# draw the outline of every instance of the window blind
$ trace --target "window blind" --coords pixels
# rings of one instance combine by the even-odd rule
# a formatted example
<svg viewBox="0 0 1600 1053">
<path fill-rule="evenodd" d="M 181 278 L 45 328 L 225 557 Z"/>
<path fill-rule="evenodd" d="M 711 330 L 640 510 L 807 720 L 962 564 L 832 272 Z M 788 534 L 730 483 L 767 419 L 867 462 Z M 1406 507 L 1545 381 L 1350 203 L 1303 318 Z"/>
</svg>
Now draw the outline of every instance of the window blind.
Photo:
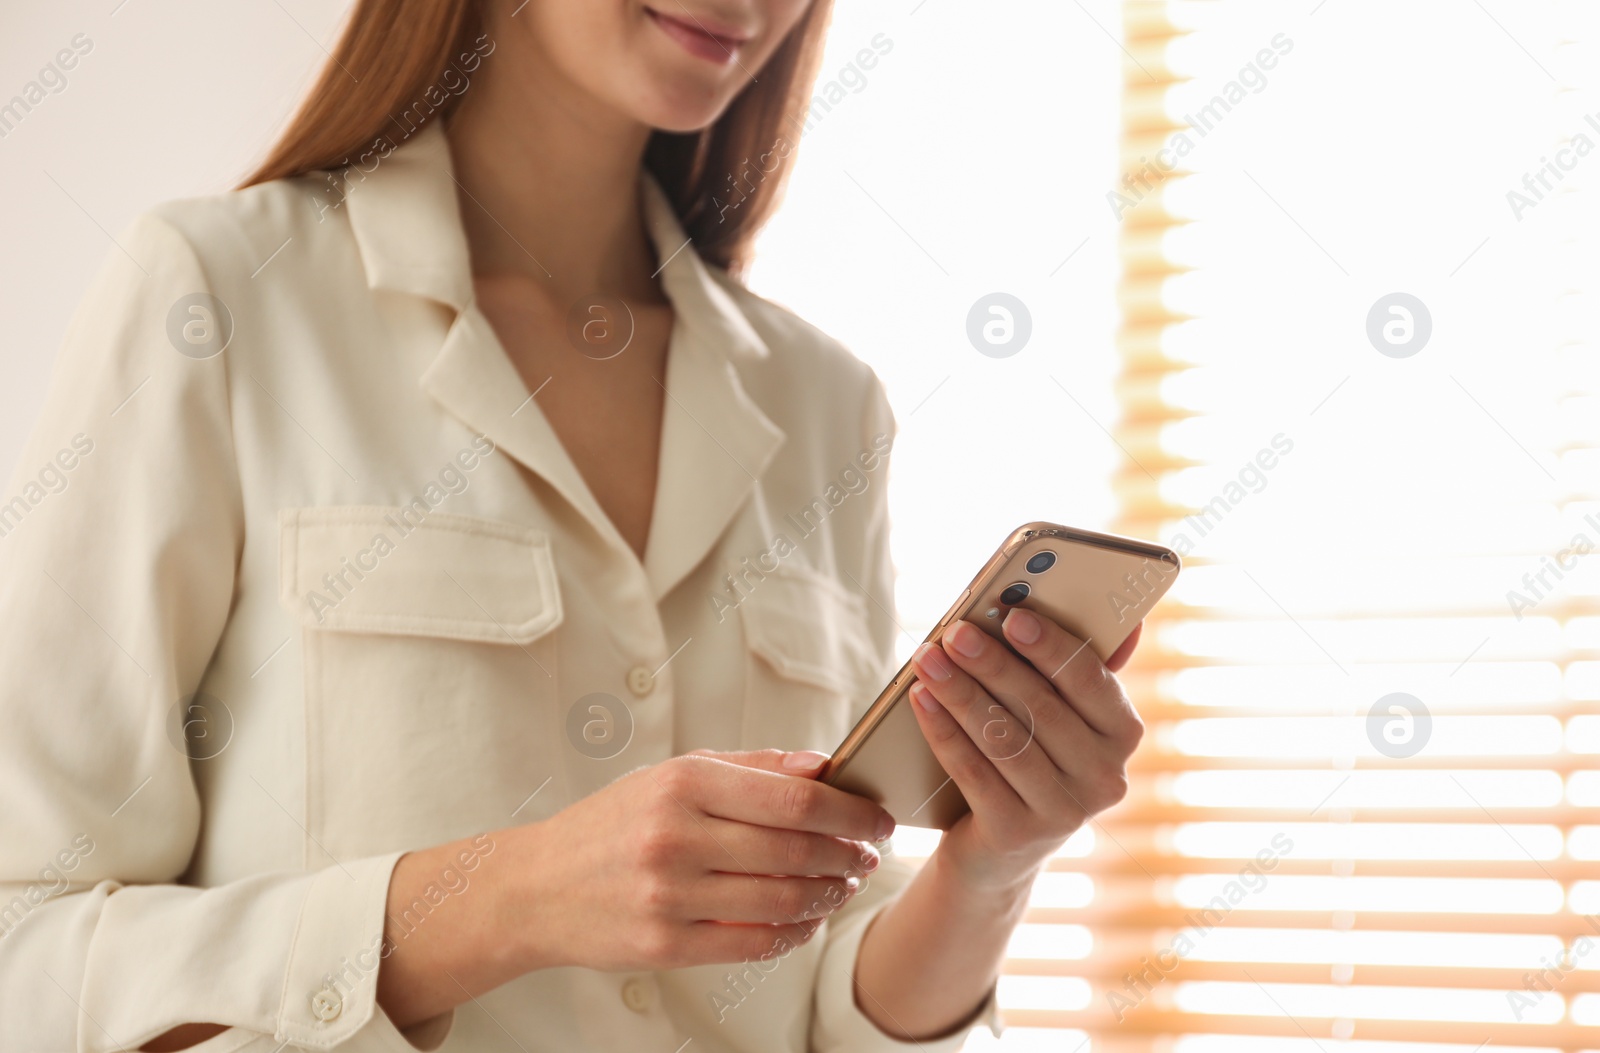
<svg viewBox="0 0 1600 1053">
<path fill-rule="evenodd" d="M 1600 147 L 1593 96 L 1597 15 L 1579 4 L 1386 7 L 1335 0 L 1298 9 L 1228 2 L 1122 4 L 1125 85 L 1122 160 L 1107 206 L 1120 209 L 1120 327 L 1118 531 L 1187 547 L 1185 575 L 1154 617 L 1123 679 L 1148 725 L 1126 800 L 1075 836 L 1039 883 L 1002 978 L 1003 1048 L 1103 1053 L 1596 1051 L 1600 1037 L 1600 567 L 1600 367 L 1596 367 L 1595 180 L 1579 138 Z M 1421 319 L 1433 332 L 1413 358 L 1402 353 Z M 1332 129 L 1321 151 L 1303 155 L 1317 121 Z M 1406 145 L 1419 120 L 1440 126 Z M 1421 312 L 1391 297 L 1411 291 Z"/>
<path fill-rule="evenodd" d="M 1272 330 L 1208 318 L 1209 292 L 1252 250 L 1326 285 L 1330 314 L 1365 261 L 1309 215 L 1282 173 L 1235 171 L 1223 133 L 1238 130 L 1263 92 L 1326 35 L 1359 34 L 1334 18 L 1381 20 L 1373 6 L 1272 20 L 1227 4 L 1124 4 L 1125 102 L 1121 307 L 1120 531 L 1189 547 L 1186 576 L 1152 622 L 1125 680 L 1149 726 L 1126 801 L 1091 827 L 1045 881 L 1007 971 L 1020 978 L 1083 980 L 1055 988 L 1058 1005 L 1006 1009 L 1013 1026 L 1083 1030 L 1085 1050 L 1261 1050 L 1529 1048 L 1574 1051 L 1600 1046 L 1600 774 L 1592 770 L 1600 742 L 1600 578 L 1586 545 L 1600 546 L 1594 320 L 1592 177 L 1577 169 L 1541 197 L 1537 229 L 1510 218 L 1482 232 L 1533 273 L 1507 294 L 1540 319 L 1513 348 L 1523 391 L 1503 389 L 1460 362 L 1433 375 L 1429 398 L 1450 402 L 1452 443 L 1405 451 L 1418 473 L 1492 449 L 1477 488 L 1455 482 L 1448 505 L 1407 499 L 1405 470 L 1384 474 L 1361 462 L 1393 455 L 1358 414 L 1383 402 L 1389 362 L 1355 316 L 1344 328 L 1348 356 L 1331 370 L 1274 343 Z M 1584 131 L 1579 108 L 1558 102 L 1587 76 L 1577 42 L 1590 16 L 1567 5 L 1549 25 L 1502 25 L 1486 8 L 1457 32 L 1440 13 L 1442 43 L 1496 48 L 1481 61 L 1524 84 L 1548 66 L 1543 105 L 1524 117 L 1540 126 L 1546 147 L 1511 166 L 1532 171 Z M 1455 297 L 1493 294 L 1493 272 L 1460 269 Z M 1274 514 L 1299 542 L 1262 542 Z M 1320 383 L 1274 383 L 1300 366 Z M 1173 73 L 1173 56 L 1190 58 L 1194 80 Z M 1469 344 L 1474 333 L 1458 323 L 1448 337 Z M 1338 187 L 1334 173 L 1297 189 Z M 1379 316 L 1404 330 L 1416 314 Z"/>
</svg>

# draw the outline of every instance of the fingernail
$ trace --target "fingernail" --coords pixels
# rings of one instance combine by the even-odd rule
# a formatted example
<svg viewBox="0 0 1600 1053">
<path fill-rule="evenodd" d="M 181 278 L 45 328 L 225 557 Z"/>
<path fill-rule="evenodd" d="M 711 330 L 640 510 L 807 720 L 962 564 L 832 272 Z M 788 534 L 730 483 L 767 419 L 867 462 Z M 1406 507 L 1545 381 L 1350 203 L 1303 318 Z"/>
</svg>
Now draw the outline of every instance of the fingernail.
<svg viewBox="0 0 1600 1053">
<path fill-rule="evenodd" d="M 934 681 L 947 681 L 952 675 L 952 669 L 947 658 L 936 644 L 924 643 L 917 651 L 915 657 L 918 666 Z"/>
<path fill-rule="evenodd" d="M 815 751 L 803 750 L 786 753 L 782 761 L 782 765 L 785 769 L 798 770 L 817 768 L 828 760 L 828 755 Z"/>
<path fill-rule="evenodd" d="M 861 864 L 864 870 L 871 872 L 875 871 L 879 866 L 881 862 L 881 856 L 871 845 L 864 845 L 861 855 Z"/>
<path fill-rule="evenodd" d="M 977 658 L 985 647 L 984 634 L 967 622 L 956 622 L 949 635 L 952 646 L 962 655 L 969 658 Z"/>
<path fill-rule="evenodd" d="M 918 706 L 928 713 L 936 713 L 940 708 L 939 704 L 928 687 L 919 681 L 914 681 L 910 691 L 911 695 Z"/>
<path fill-rule="evenodd" d="M 876 843 L 881 843 L 889 839 L 896 827 L 895 821 L 888 813 L 884 813 L 880 819 L 877 828 Z"/>
<path fill-rule="evenodd" d="M 845 878 L 846 887 L 853 892 L 858 889 L 860 884 L 860 879 L 852 875 Z"/>
<path fill-rule="evenodd" d="M 1040 638 L 1042 630 L 1039 620 L 1035 615 L 1023 608 L 1013 608 L 1002 623 L 1002 627 L 1013 639 L 1022 644 L 1032 644 Z"/>
</svg>

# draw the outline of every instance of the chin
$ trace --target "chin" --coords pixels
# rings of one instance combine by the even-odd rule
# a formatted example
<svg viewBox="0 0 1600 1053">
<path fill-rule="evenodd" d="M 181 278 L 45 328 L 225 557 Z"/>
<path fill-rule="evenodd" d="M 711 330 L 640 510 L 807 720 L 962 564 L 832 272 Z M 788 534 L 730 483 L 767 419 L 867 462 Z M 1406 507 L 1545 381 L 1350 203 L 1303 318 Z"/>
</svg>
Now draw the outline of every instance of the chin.
<svg viewBox="0 0 1600 1053">
<path fill-rule="evenodd" d="M 636 115 L 641 122 L 656 130 L 672 133 L 696 133 L 708 128 L 721 116 L 725 106 L 713 108 L 690 106 L 673 107 L 655 106 L 649 112 Z"/>
<path fill-rule="evenodd" d="M 633 105 L 626 107 L 633 118 L 657 130 L 675 133 L 688 133 L 703 130 L 719 119 L 739 93 L 739 87 L 721 83 L 714 85 L 694 82 L 687 78 L 667 78 L 652 79 L 633 94 Z"/>
</svg>

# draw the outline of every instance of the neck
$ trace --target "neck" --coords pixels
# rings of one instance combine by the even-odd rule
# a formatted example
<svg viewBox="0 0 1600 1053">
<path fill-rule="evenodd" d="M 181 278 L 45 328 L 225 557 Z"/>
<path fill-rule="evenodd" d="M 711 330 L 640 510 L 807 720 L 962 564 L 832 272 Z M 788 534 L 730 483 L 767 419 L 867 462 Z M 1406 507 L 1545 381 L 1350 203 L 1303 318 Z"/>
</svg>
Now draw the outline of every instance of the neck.
<svg viewBox="0 0 1600 1053">
<path fill-rule="evenodd" d="M 615 294 L 641 303 L 662 300 L 651 274 L 656 270 L 655 251 L 644 228 L 639 195 L 640 166 L 652 130 L 619 114 L 549 73 L 546 64 L 508 50 L 506 56 L 488 56 L 446 128 L 458 187 L 458 197 L 475 278 L 531 278 L 565 303 L 593 293 Z"/>
</svg>

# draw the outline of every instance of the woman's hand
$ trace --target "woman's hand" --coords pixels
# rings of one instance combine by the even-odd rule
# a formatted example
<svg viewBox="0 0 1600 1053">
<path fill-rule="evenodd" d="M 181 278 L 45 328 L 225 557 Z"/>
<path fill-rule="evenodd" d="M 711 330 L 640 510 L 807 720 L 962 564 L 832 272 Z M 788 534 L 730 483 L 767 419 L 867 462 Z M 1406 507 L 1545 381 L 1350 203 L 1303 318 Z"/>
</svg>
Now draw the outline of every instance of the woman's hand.
<svg viewBox="0 0 1600 1053">
<path fill-rule="evenodd" d="M 918 677 L 911 690 L 913 708 L 926 740 L 972 808 L 942 840 L 937 853 L 962 881 L 975 890 L 1012 889 L 1031 881 L 1040 867 L 1087 819 L 1121 800 L 1128 788 L 1124 765 L 1143 735 L 1143 724 L 1115 676 L 1135 648 L 1142 624 L 1105 664 L 1085 643 L 1038 613 L 1014 607 L 1003 624 L 1003 632 L 1022 659 L 974 625 L 959 620 L 947 628 L 939 642 L 922 645 L 914 659 Z"/>
<path fill-rule="evenodd" d="M 418 927 L 395 945 L 379 974 L 379 1002 L 399 1027 L 432 1017 L 476 994 L 538 969 L 572 965 L 601 970 L 657 970 L 767 958 L 809 941 L 824 919 L 850 899 L 863 875 L 877 868 L 881 857 L 871 844 L 891 834 L 894 820 L 879 805 L 813 780 L 827 757 L 819 753 L 767 750 L 742 753 L 700 751 L 633 772 L 543 821 L 490 834 L 494 853 L 477 882 L 492 882 L 471 913 L 461 924 Z M 389 893 L 391 926 L 413 896 L 459 845 L 406 854 L 396 866 Z"/>
<path fill-rule="evenodd" d="M 630 774 L 540 824 L 536 856 L 526 860 L 542 872 L 530 885 L 521 924 L 539 934 L 545 963 L 609 970 L 666 969 L 760 958 L 784 938 L 797 946 L 810 938 L 822 920 L 853 896 L 860 876 L 878 867 L 879 855 L 871 843 L 893 831 L 893 819 L 877 804 L 814 781 L 825 756 L 769 750 L 725 755 L 703 750 Z M 798 769 L 782 767 L 788 757 L 800 762 Z"/>
</svg>

